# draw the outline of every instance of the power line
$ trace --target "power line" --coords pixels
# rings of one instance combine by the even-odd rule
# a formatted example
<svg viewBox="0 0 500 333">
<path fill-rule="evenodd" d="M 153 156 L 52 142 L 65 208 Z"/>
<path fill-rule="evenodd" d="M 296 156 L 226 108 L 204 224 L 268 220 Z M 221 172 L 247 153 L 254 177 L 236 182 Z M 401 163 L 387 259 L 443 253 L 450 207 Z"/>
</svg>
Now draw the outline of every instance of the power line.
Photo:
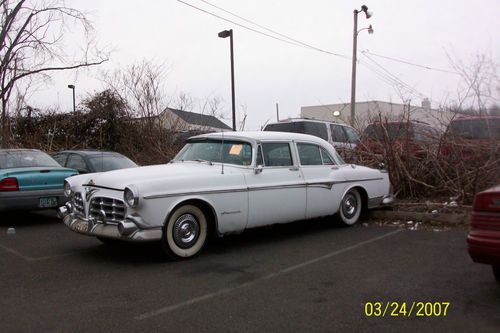
<svg viewBox="0 0 500 333">
<path fill-rule="evenodd" d="M 236 22 L 201 8 L 181 0 L 175 0 L 185 5 L 227 22 L 231 23 L 248 30 L 268 37 L 282 42 L 301 47 L 303 48 L 315 50 L 324 53 L 335 56 L 340 57 L 347 59 L 351 59 L 351 57 L 322 49 L 294 39 L 285 35 L 275 32 L 270 29 L 264 28 L 259 25 L 252 23 L 262 28 L 272 32 L 280 36 L 284 36 L 287 40 L 258 30 Z M 234 15 L 236 14 L 230 14 L 242 19 L 244 18 Z M 244 19 L 245 21 L 252 22 L 248 20 Z M 217 8 L 215 5 L 211 5 Z M 226 10 L 220 9 L 224 11 Z M 231 12 L 225 11 L 229 13 Z"/>
<path fill-rule="evenodd" d="M 341 57 L 351 59 L 351 57 L 349 56 L 336 53 L 322 49 L 301 41 L 281 33 L 250 20 L 243 17 L 225 9 L 219 6 L 213 4 L 205 0 L 198 0 L 206 4 L 224 12 L 242 20 L 246 22 L 254 25 L 269 32 L 277 35 L 309 48 L 322 52 Z"/>
<path fill-rule="evenodd" d="M 449 70 L 432 67 L 418 64 L 403 60 L 391 57 L 381 55 L 373 53 L 367 50 L 361 52 L 364 53 L 362 54 L 368 53 L 374 56 L 375 56 L 386 59 L 405 64 L 430 70 L 459 75 L 459 73 L 458 72 Z"/>
<path fill-rule="evenodd" d="M 365 57 L 378 67 L 392 80 L 400 85 L 401 87 L 418 95 L 421 97 L 425 97 L 425 95 L 409 85 L 400 79 L 400 78 L 393 74 L 384 67 L 370 57 L 364 53 L 362 53 L 364 57 Z"/>
</svg>

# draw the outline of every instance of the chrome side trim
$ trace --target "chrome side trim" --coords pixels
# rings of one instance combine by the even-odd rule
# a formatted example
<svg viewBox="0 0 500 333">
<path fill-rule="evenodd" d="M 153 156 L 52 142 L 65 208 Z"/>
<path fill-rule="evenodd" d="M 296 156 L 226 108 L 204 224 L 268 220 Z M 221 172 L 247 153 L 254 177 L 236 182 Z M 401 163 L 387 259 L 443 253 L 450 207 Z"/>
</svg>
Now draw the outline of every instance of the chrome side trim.
<svg viewBox="0 0 500 333">
<path fill-rule="evenodd" d="M 235 211 L 225 211 L 220 214 L 222 215 L 237 214 L 241 213 L 241 211 L 239 210 Z"/>
<path fill-rule="evenodd" d="M 142 198 L 146 199 L 144 200 L 163 198 L 182 196 L 197 195 L 215 194 L 219 194 L 241 192 L 245 192 L 267 190 L 282 189 L 291 188 L 314 187 L 319 187 L 327 189 L 330 189 L 336 184 L 352 183 L 356 182 L 371 181 L 381 180 L 385 179 L 381 177 L 379 178 L 374 178 L 358 179 L 338 181 L 323 182 L 305 183 L 298 183 L 282 185 L 262 186 L 243 187 L 239 188 L 215 190 L 199 191 L 180 192 L 161 194 L 146 195 Z"/>
</svg>

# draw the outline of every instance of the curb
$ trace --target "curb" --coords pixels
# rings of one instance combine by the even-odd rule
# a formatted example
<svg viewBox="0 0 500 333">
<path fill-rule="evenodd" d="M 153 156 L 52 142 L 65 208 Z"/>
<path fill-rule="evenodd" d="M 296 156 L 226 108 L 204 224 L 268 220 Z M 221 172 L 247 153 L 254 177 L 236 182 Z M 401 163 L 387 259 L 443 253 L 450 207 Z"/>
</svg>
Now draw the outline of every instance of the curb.
<svg viewBox="0 0 500 333">
<path fill-rule="evenodd" d="M 437 213 L 437 214 L 421 212 L 401 211 L 388 211 L 376 210 L 370 212 L 367 216 L 367 218 L 372 219 L 391 219 L 412 221 L 431 222 L 439 222 L 453 224 L 470 224 L 471 218 L 471 212 L 467 212 L 459 214 L 455 213 Z"/>
</svg>

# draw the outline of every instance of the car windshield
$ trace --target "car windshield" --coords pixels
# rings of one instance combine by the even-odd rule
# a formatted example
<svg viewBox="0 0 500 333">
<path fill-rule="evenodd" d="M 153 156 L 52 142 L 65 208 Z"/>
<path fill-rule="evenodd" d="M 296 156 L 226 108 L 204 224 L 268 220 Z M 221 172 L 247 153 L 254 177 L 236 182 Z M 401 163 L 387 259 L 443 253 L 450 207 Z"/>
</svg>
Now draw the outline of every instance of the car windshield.
<svg viewBox="0 0 500 333">
<path fill-rule="evenodd" d="M 468 139 L 500 139 L 500 118 L 486 119 L 480 119 L 456 120 L 451 122 L 448 130 L 451 135 Z"/>
<path fill-rule="evenodd" d="M 90 164 L 96 172 L 103 172 L 113 170 L 129 168 L 137 167 L 137 164 L 132 161 L 125 156 L 115 155 L 97 155 L 89 157 Z"/>
<path fill-rule="evenodd" d="M 22 150 L 16 151 L 0 151 L 0 169 L 18 168 L 29 167 L 61 167 L 58 163 L 46 153 L 40 151 Z"/>
<path fill-rule="evenodd" d="M 249 166 L 252 162 L 252 147 L 250 143 L 239 141 L 235 141 L 207 139 L 201 140 L 193 140 L 187 143 L 174 159 L 174 161 L 222 162 L 230 164 Z"/>
</svg>

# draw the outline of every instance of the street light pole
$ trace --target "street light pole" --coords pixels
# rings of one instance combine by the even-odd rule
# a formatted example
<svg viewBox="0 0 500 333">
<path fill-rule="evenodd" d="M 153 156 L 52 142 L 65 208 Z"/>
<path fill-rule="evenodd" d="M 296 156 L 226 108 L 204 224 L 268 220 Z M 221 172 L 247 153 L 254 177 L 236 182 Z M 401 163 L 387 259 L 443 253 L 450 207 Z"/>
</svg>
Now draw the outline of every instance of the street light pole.
<svg viewBox="0 0 500 333">
<path fill-rule="evenodd" d="M 355 106 L 356 100 L 355 96 L 356 92 L 356 76 L 357 54 L 357 37 L 359 32 L 357 27 L 358 25 L 358 15 L 361 11 L 365 13 L 367 20 L 372 16 L 372 13 L 368 11 L 368 6 L 363 5 L 360 12 L 355 8 L 354 13 L 353 43 L 352 67 L 351 90 L 351 101 L 350 105 L 351 107 L 350 118 L 350 122 L 351 126 L 355 126 Z M 370 33 L 374 32 L 371 26 L 368 29 Z M 359 31 L 364 30 L 363 28 Z"/>
<path fill-rule="evenodd" d="M 68 88 L 72 89 L 73 99 L 73 112 L 76 112 L 76 108 L 75 95 L 75 85 L 68 85 Z"/>
<path fill-rule="evenodd" d="M 229 30 L 225 30 L 221 32 L 217 35 L 221 38 L 225 38 L 230 37 L 230 50 L 231 72 L 231 84 L 232 104 L 232 117 L 233 131 L 236 131 L 236 122 L 235 101 L 235 94 L 234 73 L 234 62 L 233 41 L 233 30 L 231 29 Z"/>
</svg>

